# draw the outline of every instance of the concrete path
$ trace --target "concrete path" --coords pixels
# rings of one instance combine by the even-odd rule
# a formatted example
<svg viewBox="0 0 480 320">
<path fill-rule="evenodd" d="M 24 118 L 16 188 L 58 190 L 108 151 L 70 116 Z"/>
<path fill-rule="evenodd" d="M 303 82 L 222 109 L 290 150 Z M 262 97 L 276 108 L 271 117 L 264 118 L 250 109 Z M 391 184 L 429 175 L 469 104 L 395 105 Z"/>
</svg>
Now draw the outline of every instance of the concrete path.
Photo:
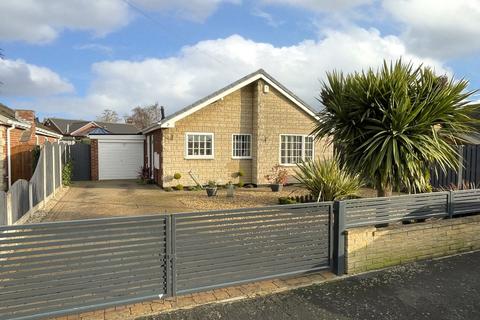
<svg viewBox="0 0 480 320">
<path fill-rule="evenodd" d="M 140 185 L 135 181 L 127 180 L 117 181 L 90 181 L 74 182 L 60 199 L 58 199 L 53 207 L 42 221 L 58 221 L 126 216 L 179 212 L 187 211 L 191 211 L 176 198 L 182 193 L 168 193 L 154 185 Z"/>
<path fill-rule="evenodd" d="M 222 319 L 227 320 L 241 320 L 245 319 L 256 320 L 279 320 L 296 319 L 300 320 L 363 319 L 406 319 L 410 320 L 423 319 L 441 320 L 470 319 L 480 319 L 480 252 L 397 267 L 382 271 L 290 291 L 238 302 L 197 307 L 189 310 L 183 310 L 143 319 L 186 320 Z"/>
</svg>

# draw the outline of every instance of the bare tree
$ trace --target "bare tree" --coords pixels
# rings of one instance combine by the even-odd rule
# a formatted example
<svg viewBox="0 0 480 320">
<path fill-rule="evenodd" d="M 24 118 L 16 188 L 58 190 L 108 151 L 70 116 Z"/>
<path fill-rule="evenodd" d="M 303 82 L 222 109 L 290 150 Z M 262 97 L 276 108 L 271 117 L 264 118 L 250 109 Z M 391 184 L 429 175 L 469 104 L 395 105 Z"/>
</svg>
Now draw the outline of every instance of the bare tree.
<svg viewBox="0 0 480 320">
<path fill-rule="evenodd" d="M 137 127 L 137 128 L 142 129 L 147 127 L 152 124 L 161 120 L 163 116 L 163 110 L 162 112 L 163 107 L 159 107 L 158 103 L 143 107 L 137 107 L 132 109 L 130 117 L 126 115 L 125 120 L 127 123 L 131 123 Z"/>
<path fill-rule="evenodd" d="M 112 123 L 116 123 L 120 122 L 121 119 L 116 111 L 109 109 L 105 109 L 100 116 L 97 117 L 97 121 L 108 122 Z"/>
</svg>

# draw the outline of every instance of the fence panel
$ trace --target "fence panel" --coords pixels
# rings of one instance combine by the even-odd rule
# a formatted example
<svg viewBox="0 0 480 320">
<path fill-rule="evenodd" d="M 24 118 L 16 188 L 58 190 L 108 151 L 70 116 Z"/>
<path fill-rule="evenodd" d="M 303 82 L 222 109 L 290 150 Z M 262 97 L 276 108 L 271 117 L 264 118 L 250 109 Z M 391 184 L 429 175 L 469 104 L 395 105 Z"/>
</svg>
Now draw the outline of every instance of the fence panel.
<svg viewBox="0 0 480 320">
<path fill-rule="evenodd" d="M 470 190 L 461 190 L 452 192 L 452 197 L 453 215 L 467 214 L 472 213 L 480 213 L 480 189 L 472 189 Z"/>
<path fill-rule="evenodd" d="M 172 292 L 187 293 L 285 275 L 294 274 L 321 269 L 330 266 L 330 228 L 329 224 L 332 207 L 332 203 L 311 204 L 206 212 L 176 215 L 172 216 L 172 231 L 175 237 L 171 247 L 176 258 L 174 264 L 175 271 L 173 282 L 176 287 Z"/>
<path fill-rule="evenodd" d="M 61 170 L 62 166 L 61 159 L 61 149 L 59 143 L 54 143 L 53 146 L 54 151 L 54 155 L 55 171 L 54 169 L 55 181 L 54 188 L 56 189 L 60 187 L 61 183 Z"/>
<path fill-rule="evenodd" d="M 47 142 L 44 146 L 45 153 L 46 169 L 46 195 L 47 197 L 53 193 L 53 187 L 54 189 L 53 180 L 54 173 L 53 170 L 53 146 L 51 143 Z"/>
<path fill-rule="evenodd" d="M 29 208 L 29 184 L 27 180 L 20 179 L 15 182 L 11 187 L 9 191 L 11 194 L 12 216 L 14 222 L 21 218 L 24 214 L 28 212 Z"/>
<path fill-rule="evenodd" d="M 32 184 L 32 188 L 33 196 L 32 194 L 33 202 L 33 206 L 37 205 L 39 203 L 43 200 L 44 194 L 44 173 L 43 169 L 45 158 L 45 151 L 42 147 L 38 161 L 37 166 L 33 175 L 30 181 Z"/>
<path fill-rule="evenodd" d="M 7 210 L 6 206 L 7 196 L 6 192 L 2 191 L 0 191 L 0 226 L 8 224 L 7 223 L 7 214 L 6 210 Z"/>
<path fill-rule="evenodd" d="M 85 220 L 0 227 L 0 319 L 38 319 L 108 307 L 116 304 L 129 303 L 158 298 L 166 292 L 166 216 L 151 216 Z"/>
<path fill-rule="evenodd" d="M 448 192 L 436 192 L 432 193 L 418 194 L 380 198 L 345 200 L 345 215 L 346 227 L 355 227 L 395 222 L 399 221 L 448 215 Z"/>
</svg>

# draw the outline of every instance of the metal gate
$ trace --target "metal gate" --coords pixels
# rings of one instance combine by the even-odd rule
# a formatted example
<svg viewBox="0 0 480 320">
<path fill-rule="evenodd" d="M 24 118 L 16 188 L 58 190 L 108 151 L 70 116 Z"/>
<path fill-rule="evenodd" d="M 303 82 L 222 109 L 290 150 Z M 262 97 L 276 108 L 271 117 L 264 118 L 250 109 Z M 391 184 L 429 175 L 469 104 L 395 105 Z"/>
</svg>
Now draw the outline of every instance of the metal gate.
<svg viewBox="0 0 480 320">
<path fill-rule="evenodd" d="M 169 249 L 175 258 L 173 264 L 174 274 L 172 291 L 181 294 L 189 293 L 271 278 L 297 274 L 328 268 L 331 261 L 330 241 L 332 204 L 328 202 L 286 206 L 278 206 L 222 211 L 191 213 L 171 216 L 173 240 Z"/>
<path fill-rule="evenodd" d="M 91 173 L 90 168 L 91 164 L 90 149 L 90 145 L 82 143 L 77 143 L 70 146 L 71 157 L 73 168 L 72 180 L 77 181 L 87 180 L 91 180 Z"/>
</svg>

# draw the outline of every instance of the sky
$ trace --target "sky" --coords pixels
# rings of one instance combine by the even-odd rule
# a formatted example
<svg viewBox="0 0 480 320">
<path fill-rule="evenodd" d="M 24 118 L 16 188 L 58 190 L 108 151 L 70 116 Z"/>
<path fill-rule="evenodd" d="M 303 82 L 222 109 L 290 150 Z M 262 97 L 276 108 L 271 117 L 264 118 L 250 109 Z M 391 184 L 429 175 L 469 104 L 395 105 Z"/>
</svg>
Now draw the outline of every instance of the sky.
<svg viewBox="0 0 480 320">
<path fill-rule="evenodd" d="M 128 114 L 132 108 L 158 103 L 170 114 L 243 76 L 262 68 L 316 109 L 322 108 L 317 99 L 326 73 L 335 70 L 347 73 L 377 67 L 385 60 L 401 59 L 434 68 L 437 73 L 470 80 L 470 90 L 480 89 L 480 0 L 198 0 L 0 0 L 0 46 L 4 57 L 0 61 L 0 102 L 16 109 L 34 109 L 40 118 L 59 117 L 90 120 L 96 118 L 105 109 L 112 109 L 122 116 Z"/>
</svg>

